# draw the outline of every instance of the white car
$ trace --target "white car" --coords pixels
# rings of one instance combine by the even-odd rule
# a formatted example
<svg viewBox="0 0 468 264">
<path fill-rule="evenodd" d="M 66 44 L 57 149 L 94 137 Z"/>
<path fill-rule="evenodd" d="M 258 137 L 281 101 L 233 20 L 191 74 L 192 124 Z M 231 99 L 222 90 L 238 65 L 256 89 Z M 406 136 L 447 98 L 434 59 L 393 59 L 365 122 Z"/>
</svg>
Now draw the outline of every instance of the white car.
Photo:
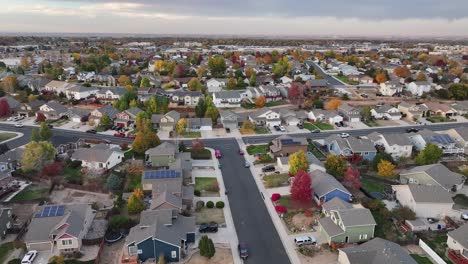
<svg viewBox="0 0 468 264">
<path fill-rule="evenodd" d="M 342 138 L 348 138 L 350 135 L 347 133 L 341 133 L 338 135 Z"/>
<path fill-rule="evenodd" d="M 246 160 L 244 164 L 245 168 L 249 168 L 250 167 L 250 163 L 247 161 Z"/>
<path fill-rule="evenodd" d="M 462 213 L 461 218 L 464 220 L 468 220 L 468 212 L 464 213 Z"/>
<path fill-rule="evenodd" d="M 16 122 L 15 127 L 20 128 L 24 126 L 22 123 L 17 123 Z"/>
<path fill-rule="evenodd" d="M 28 252 L 23 258 L 21 262 L 21 264 L 32 264 L 37 255 L 37 251 L 36 250 L 32 250 Z"/>
<path fill-rule="evenodd" d="M 286 130 L 284 126 L 279 126 L 280 131 L 282 132 L 286 132 Z"/>
<path fill-rule="evenodd" d="M 12 116 L 13 117 L 9 117 L 8 116 L 7 121 L 15 121 L 16 117 Z"/>
</svg>

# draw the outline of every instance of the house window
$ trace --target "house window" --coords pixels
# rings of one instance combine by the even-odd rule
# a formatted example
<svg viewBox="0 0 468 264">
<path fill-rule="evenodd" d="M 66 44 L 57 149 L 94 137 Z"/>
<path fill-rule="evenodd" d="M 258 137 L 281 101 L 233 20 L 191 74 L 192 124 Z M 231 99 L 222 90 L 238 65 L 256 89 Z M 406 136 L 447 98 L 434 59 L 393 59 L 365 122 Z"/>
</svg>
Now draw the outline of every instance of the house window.
<svg viewBox="0 0 468 264">
<path fill-rule="evenodd" d="M 134 255 L 138 254 L 138 250 L 137 246 L 129 246 L 128 249 L 129 255 Z"/>
<path fill-rule="evenodd" d="M 71 245 L 72 244 L 72 240 L 62 240 L 62 245 Z"/>
<path fill-rule="evenodd" d="M 361 234 L 359 237 L 360 240 L 367 239 L 367 234 Z"/>
<path fill-rule="evenodd" d="M 370 153 L 368 152 L 364 152 L 364 155 L 368 155 Z"/>
<path fill-rule="evenodd" d="M 171 258 L 176 258 L 177 256 L 177 252 L 175 251 L 171 251 Z"/>
</svg>

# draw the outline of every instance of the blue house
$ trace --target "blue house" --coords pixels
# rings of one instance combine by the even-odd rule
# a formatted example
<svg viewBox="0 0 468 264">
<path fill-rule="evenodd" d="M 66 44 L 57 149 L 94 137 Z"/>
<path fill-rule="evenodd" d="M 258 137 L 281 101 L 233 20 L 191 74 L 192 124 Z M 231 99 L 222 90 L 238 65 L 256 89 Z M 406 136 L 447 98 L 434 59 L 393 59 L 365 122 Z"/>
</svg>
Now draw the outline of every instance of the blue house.
<svg viewBox="0 0 468 264">
<path fill-rule="evenodd" d="M 339 182 L 331 175 L 327 173 L 320 170 L 315 170 L 310 172 L 311 182 L 312 182 L 313 196 L 317 204 L 321 204 L 330 200 L 336 197 L 344 201 L 348 202 L 352 201 L 352 194 Z"/>
<path fill-rule="evenodd" d="M 158 260 L 160 256 L 164 255 L 166 262 L 179 262 L 183 253 L 187 250 L 189 243 L 195 243 L 195 218 L 182 216 L 183 215 L 174 216 L 171 209 L 163 210 L 149 210 L 141 212 L 140 220 L 140 224 L 131 229 L 125 243 L 127 250 L 123 253 L 128 256 L 138 256 L 139 261 L 145 261 L 149 259 L 153 259 Z"/>
<path fill-rule="evenodd" d="M 358 138 L 354 137 L 342 138 L 336 135 L 333 135 L 326 138 L 325 141 L 328 150 L 331 154 L 344 156 L 345 158 L 360 157 L 365 160 L 371 161 L 376 157 L 377 151 L 372 141 L 366 138 Z"/>
</svg>

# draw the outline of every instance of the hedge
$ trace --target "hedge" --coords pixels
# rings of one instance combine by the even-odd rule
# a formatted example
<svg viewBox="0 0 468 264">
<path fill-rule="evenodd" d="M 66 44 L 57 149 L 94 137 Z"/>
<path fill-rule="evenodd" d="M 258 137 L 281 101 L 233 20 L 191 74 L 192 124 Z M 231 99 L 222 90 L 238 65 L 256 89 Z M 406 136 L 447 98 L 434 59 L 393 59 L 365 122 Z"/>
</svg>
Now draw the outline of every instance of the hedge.
<svg viewBox="0 0 468 264">
<path fill-rule="evenodd" d="M 222 209 L 222 207 L 223 209 L 225 205 L 224 202 L 220 201 L 219 201 L 217 202 L 216 203 L 216 208 Z"/>
<path fill-rule="evenodd" d="M 206 204 L 206 207 L 209 208 L 214 208 L 214 202 L 210 201 L 209 200 Z"/>
</svg>

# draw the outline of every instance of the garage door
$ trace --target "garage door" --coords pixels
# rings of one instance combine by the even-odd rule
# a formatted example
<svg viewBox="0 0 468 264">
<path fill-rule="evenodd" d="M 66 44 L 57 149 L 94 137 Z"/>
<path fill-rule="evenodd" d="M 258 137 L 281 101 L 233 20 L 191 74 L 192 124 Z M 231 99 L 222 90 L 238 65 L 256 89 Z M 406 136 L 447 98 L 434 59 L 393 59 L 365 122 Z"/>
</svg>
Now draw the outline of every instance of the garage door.
<svg viewBox="0 0 468 264">
<path fill-rule="evenodd" d="M 43 251 L 51 250 L 51 248 L 52 244 L 49 242 L 46 242 L 42 243 L 29 243 L 28 246 L 28 250 L 32 250 Z"/>
</svg>

